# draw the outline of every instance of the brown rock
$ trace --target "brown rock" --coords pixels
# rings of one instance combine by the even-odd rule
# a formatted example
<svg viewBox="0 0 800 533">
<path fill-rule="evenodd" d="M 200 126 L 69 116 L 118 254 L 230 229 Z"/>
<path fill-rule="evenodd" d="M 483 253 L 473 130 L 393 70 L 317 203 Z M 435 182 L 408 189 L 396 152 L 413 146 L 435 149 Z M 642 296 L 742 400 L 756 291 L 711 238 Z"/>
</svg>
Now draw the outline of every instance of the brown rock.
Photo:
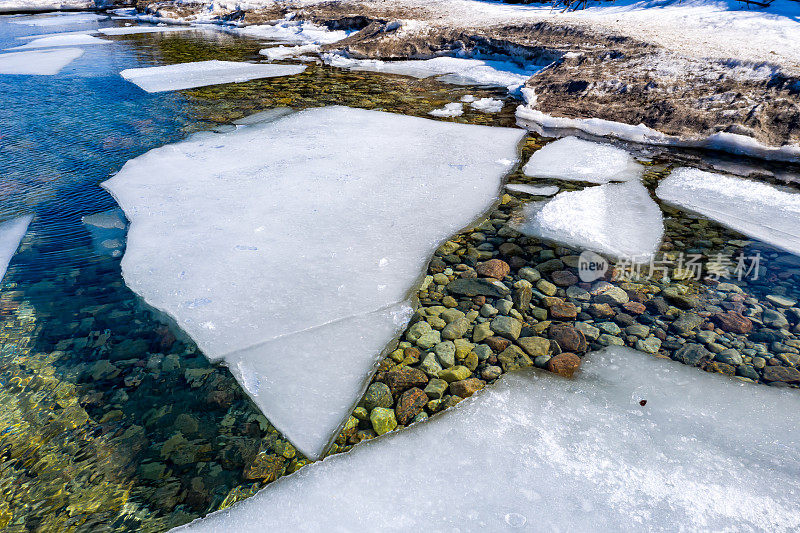
<svg viewBox="0 0 800 533">
<path fill-rule="evenodd" d="M 621 306 L 632 315 L 640 315 L 645 312 L 646 308 L 644 304 L 634 301 L 629 301 Z"/>
<path fill-rule="evenodd" d="M 510 267 L 506 262 L 499 259 L 492 259 L 478 264 L 475 269 L 478 274 L 485 277 L 488 277 L 500 280 L 504 279 L 510 272 Z"/>
<path fill-rule="evenodd" d="M 553 283 L 557 286 L 562 287 L 568 287 L 577 284 L 579 280 L 573 273 L 567 270 L 560 271 L 556 271 L 551 274 L 551 278 Z"/>
<path fill-rule="evenodd" d="M 577 307 L 573 304 L 569 302 L 565 302 L 558 304 L 556 304 L 550 307 L 550 312 L 551 318 L 562 320 L 571 320 L 576 318 L 578 311 Z"/>
<path fill-rule="evenodd" d="M 779 382 L 788 382 L 786 383 L 800 382 L 800 370 L 794 368 L 782 366 L 766 366 L 763 371 L 763 377 L 766 381 Z"/>
<path fill-rule="evenodd" d="M 734 376 L 736 371 L 735 367 L 729 364 L 715 361 L 711 361 L 706 363 L 703 369 L 708 372 L 726 374 L 724 375 Z"/>
<path fill-rule="evenodd" d="M 486 344 L 495 352 L 501 352 L 507 348 L 512 342 L 502 337 L 497 336 L 493 336 L 488 338 L 483 341 Z"/>
<path fill-rule="evenodd" d="M 485 382 L 476 378 L 470 378 L 459 381 L 450 383 L 449 385 L 451 394 L 464 398 L 470 397 L 473 394 L 485 386 Z"/>
<path fill-rule="evenodd" d="M 747 334 L 752 330 L 753 326 L 751 321 L 740 313 L 735 311 L 728 311 L 724 313 L 717 313 L 712 319 L 723 331 L 741 334 Z"/>
<path fill-rule="evenodd" d="M 396 419 L 399 424 L 406 425 L 419 413 L 423 410 L 429 399 L 423 390 L 417 387 L 413 387 L 403 392 L 397 402 L 395 409 Z"/>
<path fill-rule="evenodd" d="M 518 369 L 523 367 L 532 366 L 533 362 L 528 355 L 519 348 L 517 346 L 511 345 L 498 355 L 497 360 L 505 373 L 507 372 Z"/>
<path fill-rule="evenodd" d="M 482 295 L 478 295 L 473 298 L 473 303 L 476 305 L 481 306 L 485 304 L 486 302 L 486 297 Z"/>
<path fill-rule="evenodd" d="M 523 255 L 525 253 L 523 249 L 517 244 L 508 242 L 505 242 L 497 248 L 501 255 L 508 257 L 519 256 Z"/>
<path fill-rule="evenodd" d="M 590 305 L 588 313 L 595 318 L 608 318 L 612 317 L 616 314 L 613 309 L 609 304 L 603 303 L 594 303 Z"/>
<path fill-rule="evenodd" d="M 400 393 L 413 387 L 424 388 L 428 381 L 428 377 L 422 370 L 409 367 L 401 367 L 386 372 L 382 374 L 380 381 L 384 382 L 390 389 L 395 396 Z"/>
<path fill-rule="evenodd" d="M 547 367 L 550 371 L 565 377 L 570 378 L 580 366 L 581 362 L 580 358 L 576 354 L 566 352 L 551 358 L 548 362 Z"/>
<path fill-rule="evenodd" d="M 555 325 L 550 328 L 550 335 L 552 339 L 556 341 L 563 352 L 575 352 L 580 353 L 584 352 L 588 349 L 587 342 L 583 333 L 572 326 L 564 325 Z"/>
</svg>

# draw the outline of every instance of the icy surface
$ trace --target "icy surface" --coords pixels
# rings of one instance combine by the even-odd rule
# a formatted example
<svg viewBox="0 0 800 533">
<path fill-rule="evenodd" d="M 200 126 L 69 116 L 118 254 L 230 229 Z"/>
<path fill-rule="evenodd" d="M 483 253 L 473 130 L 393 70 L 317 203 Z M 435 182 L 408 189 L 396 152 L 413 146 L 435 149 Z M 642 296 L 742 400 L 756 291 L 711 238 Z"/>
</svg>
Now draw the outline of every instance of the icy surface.
<svg viewBox="0 0 800 533">
<path fill-rule="evenodd" d="M 566 137 L 550 143 L 534 153 L 522 170 L 526 175 L 534 177 L 581 181 L 596 183 L 606 183 L 612 181 L 638 180 L 643 172 L 643 167 L 626 151 L 609 145 L 587 141 L 573 137 Z"/>
<path fill-rule="evenodd" d="M 17 20 L 8 21 L 13 24 L 47 27 L 52 26 L 60 26 L 84 24 L 95 24 L 99 21 L 107 19 L 105 15 L 89 14 L 79 14 L 72 13 L 68 14 L 63 14 L 45 17 L 37 16 L 24 17 Z"/>
<path fill-rule="evenodd" d="M 651 198 L 646 188 L 638 182 L 627 182 L 619 184 L 608 184 L 586 188 L 580 191 L 562 192 L 547 202 L 531 202 L 524 207 L 525 219 L 518 229 L 526 234 L 572 246 L 639 262 L 648 261 L 658 249 L 663 235 L 663 224 L 661 209 Z"/>
<path fill-rule="evenodd" d="M 285 65 L 263 64 L 211 60 L 153 67 L 126 69 L 121 72 L 122 77 L 150 93 L 183 89 L 229 83 L 238 83 L 263 78 L 295 75 L 304 71 L 306 67 L 302 65 Z"/>
<path fill-rule="evenodd" d="M 366 71 L 370 71 L 404 75 L 420 78 L 435 76 L 444 82 L 461 85 L 470 85 L 474 84 L 506 87 L 510 92 L 518 89 L 535 73 L 543 67 L 531 65 L 524 68 L 514 63 L 506 61 L 453 57 L 440 57 L 423 60 L 386 61 L 370 59 L 359 59 L 349 58 L 337 53 L 322 54 L 323 61 L 335 67 Z"/>
<path fill-rule="evenodd" d="M 655 189 L 658 197 L 681 208 L 701 214 L 738 232 L 773 245 L 800 256 L 800 193 L 786 189 L 782 189 L 765 183 L 685 167 L 676 169 Z"/>
<path fill-rule="evenodd" d="M 376 321 L 377 336 L 351 325 L 349 335 L 328 332 L 329 324 L 404 303 L 435 247 L 492 205 L 502 178 L 516 159 L 516 145 L 524 134 L 523 130 L 465 125 L 342 107 L 305 110 L 270 122 L 244 126 L 225 134 L 200 134 L 185 142 L 157 149 L 129 162 L 105 186 L 111 191 L 131 222 L 122 268 L 126 283 L 152 305 L 170 314 L 212 360 L 223 360 L 236 367 L 246 353 L 242 382 L 270 420 L 281 420 L 283 433 L 305 453 L 315 457 L 325 445 L 330 425 L 310 421 L 300 403 L 334 405 L 341 423 L 358 397 L 359 389 L 340 386 L 336 367 L 346 363 L 324 364 L 330 354 L 341 353 L 362 362 L 355 380 L 363 384 L 370 372 L 377 346 L 390 341 L 389 326 Z M 295 376 L 253 389 L 247 382 L 270 379 L 259 371 L 275 372 L 276 365 Z M 311 356 L 320 362 L 313 367 L 302 363 Z M 325 343 L 329 335 L 338 335 L 341 341 Z M 319 353 L 324 342 L 328 354 Z"/>
<path fill-rule="evenodd" d="M 503 107 L 503 101 L 498 99 L 490 98 L 482 98 L 470 102 L 470 106 L 475 109 L 487 113 L 496 113 L 501 111 Z"/>
<path fill-rule="evenodd" d="M 541 185 L 519 184 L 507 184 L 506 189 L 516 192 L 519 192 L 532 195 L 552 196 L 559 192 L 560 188 L 554 185 Z"/>
<path fill-rule="evenodd" d="M 121 209 L 112 209 L 106 211 L 82 217 L 82 221 L 92 236 L 93 247 L 96 253 L 113 257 L 121 256 L 125 241 L 127 222 Z"/>
<path fill-rule="evenodd" d="M 69 47 L 100 44 L 111 44 L 112 41 L 101 39 L 85 34 L 67 34 L 65 35 L 54 35 L 35 39 L 23 45 L 7 49 L 12 50 L 42 48 Z"/>
<path fill-rule="evenodd" d="M 27 215 L 0 223 L 0 282 L 2 281 L 9 264 L 26 232 L 29 225 L 33 217 L 32 215 Z"/>
<path fill-rule="evenodd" d="M 83 54 L 83 50 L 76 48 L 62 48 L 48 50 L 17 52 L 0 54 L 0 74 L 45 75 L 55 75 L 71 62 Z"/>
<path fill-rule="evenodd" d="M 623 348 L 609 348 L 588 355 L 580 373 L 572 381 L 534 369 L 505 375 L 500 382 L 441 415 L 401 431 L 358 445 L 350 453 L 336 455 L 269 485 L 254 497 L 176 530 L 206 532 L 315 531 L 627 531 L 792 531 L 800 528 L 800 485 L 797 423 L 800 399 L 796 393 L 737 381 Z"/>
<path fill-rule="evenodd" d="M 101 34 L 112 36 L 137 34 L 171 32 L 182 31 L 195 30 L 199 29 L 195 27 L 171 25 L 165 25 L 163 26 L 139 26 L 117 27 L 103 28 L 97 29 Z"/>
<path fill-rule="evenodd" d="M 331 31 L 324 27 L 308 22 L 287 20 L 283 20 L 273 25 L 253 25 L 238 29 L 236 32 L 247 36 L 297 44 L 330 44 L 346 38 L 351 33 L 343 30 Z"/>
<path fill-rule="evenodd" d="M 301 56 L 304 54 L 317 54 L 320 50 L 320 45 L 316 44 L 305 44 L 307 45 L 289 46 L 279 46 L 263 49 L 259 51 L 259 54 L 266 57 L 270 60 L 279 60 Z"/>
<path fill-rule="evenodd" d="M 463 115 L 463 104 L 459 102 L 445 104 L 444 108 L 435 109 L 429 112 L 430 115 L 438 117 L 455 117 Z"/>
</svg>

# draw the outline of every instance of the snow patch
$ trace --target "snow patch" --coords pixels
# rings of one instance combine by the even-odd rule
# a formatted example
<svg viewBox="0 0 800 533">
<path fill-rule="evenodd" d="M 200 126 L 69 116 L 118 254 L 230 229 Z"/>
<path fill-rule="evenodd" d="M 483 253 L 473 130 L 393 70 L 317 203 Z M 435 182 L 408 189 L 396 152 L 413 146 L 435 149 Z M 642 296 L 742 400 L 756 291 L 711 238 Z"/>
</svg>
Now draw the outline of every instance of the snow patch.
<svg viewBox="0 0 800 533">
<path fill-rule="evenodd" d="M 496 113 L 501 112 L 504 104 L 502 100 L 491 98 L 483 98 L 469 102 L 471 107 L 479 111 L 486 113 Z"/>
<path fill-rule="evenodd" d="M 320 52 L 320 45 L 316 44 L 306 44 L 308 45 L 288 46 L 279 46 L 263 49 L 259 51 L 259 54 L 266 57 L 269 61 L 282 60 L 304 55 L 305 54 L 314 54 Z"/>
<path fill-rule="evenodd" d="M 78 48 L 62 48 L 55 49 L 8 53 L 0 54 L 0 74 L 37 75 L 55 75 L 71 62 L 83 54 L 83 50 Z"/>
<path fill-rule="evenodd" d="M 33 215 L 26 215 L 0 223 L 0 281 L 2 281 L 11 260 L 18 248 L 27 231 L 29 225 L 33 218 Z"/>
<path fill-rule="evenodd" d="M 443 108 L 436 109 L 429 112 L 429 115 L 440 117 L 455 117 L 463 115 L 463 104 L 459 102 L 445 104 Z"/>
<path fill-rule="evenodd" d="M 235 29 L 236 33 L 252 37 L 299 44 L 331 44 L 348 37 L 352 32 L 341 30 L 331 31 L 324 27 L 308 22 L 300 21 L 284 20 L 272 25 L 255 25 Z"/>
<path fill-rule="evenodd" d="M 566 137 L 550 143 L 535 152 L 523 168 L 524 174 L 532 177 L 580 181 L 602 184 L 612 181 L 621 181 L 640 180 L 644 167 L 636 161 L 630 153 L 622 149 L 606 144 L 592 142 L 572 137 Z"/>
<path fill-rule="evenodd" d="M 118 174 L 105 183 L 131 222 L 122 268 L 126 283 L 150 304 L 170 314 L 212 360 L 223 360 L 233 367 L 264 412 L 304 454 L 317 458 L 330 437 L 334 417 L 342 424 L 358 399 L 360 390 L 340 383 L 339 365 L 360 369 L 352 379 L 365 384 L 378 351 L 392 338 L 393 326 L 379 316 L 374 323 L 375 333 L 356 326 L 356 317 L 392 308 L 397 316 L 435 247 L 492 205 L 509 166 L 500 161 L 515 161 L 523 130 L 466 125 L 343 107 L 308 109 L 273 121 L 244 126 L 225 134 L 200 133 L 186 141 L 157 149 L 128 162 Z M 290 398 L 301 398 L 310 407 L 326 404 L 335 411 L 313 414 Z M 274 381 L 260 372 L 288 372 L 287 378 Z"/>
<path fill-rule="evenodd" d="M 693 168 L 683 167 L 674 170 L 656 189 L 657 196 L 663 200 L 684 209 L 698 213 L 747 236 L 766 242 L 796 255 L 800 255 L 800 193 L 776 187 L 765 183 L 703 171 Z"/>
<path fill-rule="evenodd" d="M 120 73 L 122 77 L 150 93 L 184 89 L 228 83 L 239 83 L 256 79 L 272 77 L 296 75 L 304 71 L 306 67 L 302 65 L 279 65 L 211 60 L 153 67 L 126 69 Z"/>
</svg>

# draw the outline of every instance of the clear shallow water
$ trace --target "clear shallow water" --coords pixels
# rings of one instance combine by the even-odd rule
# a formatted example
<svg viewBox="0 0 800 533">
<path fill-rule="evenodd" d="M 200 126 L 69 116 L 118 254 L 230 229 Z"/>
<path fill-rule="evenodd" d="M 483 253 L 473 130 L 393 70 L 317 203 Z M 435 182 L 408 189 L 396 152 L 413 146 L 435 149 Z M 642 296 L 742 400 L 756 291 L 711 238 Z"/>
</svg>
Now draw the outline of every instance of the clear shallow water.
<svg viewBox="0 0 800 533">
<path fill-rule="evenodd" d="M 312 65 L 300 76 L 149 95 L 121 78 L 118 71 L 132 67 L 206 59 L 255 60 L 261 44 L 214 31 L 200 31 L 111 38 L 115 44 L 84 47 L 86 53 L 55 76 L 1 76 L 0 143 L 0 221 L 30 212 L 36 216 L 0 291 L 0 459 L 0 526 L 12 531 L 41 530 L 163 530 L 231 503 L 305 462 L 256 410 L 226 370 L 209 364 L 192 343 L 165 325 L 122 282 L 118 259 L 97 253 L 81 217 L 116 207 L 114 200 L 97 185 L 133 157 L 197 131 L 225 127 L 240 117 L 279 106 L 304 107 L 339 104 L 422 116 L 466 94 L 496 97 L 496 93 L 392 76 L 341 71 Z M 697 250 L 707 254 L 741 237 L 706 221 L 666 208 L 683 226 L 669 230 L 664 251 Z M 770 275 L 746 289 L 759 298 L 777 290 L 796 295 L 798 274 L 791 255 L 764 250 L 772 261 Z M 38 28 L 9 24 L 0 16 L 0 49 L 20 45 L 16 37 L 27 34 L 86 29 L 93 25 Z M 490 115 L 470 111 L 456 120 L 506 126 L 514 124 L 512 104 L 502 114 Z M 659 175 L 651 172 L 646 180 L 652 190 Z"/>
</svg>

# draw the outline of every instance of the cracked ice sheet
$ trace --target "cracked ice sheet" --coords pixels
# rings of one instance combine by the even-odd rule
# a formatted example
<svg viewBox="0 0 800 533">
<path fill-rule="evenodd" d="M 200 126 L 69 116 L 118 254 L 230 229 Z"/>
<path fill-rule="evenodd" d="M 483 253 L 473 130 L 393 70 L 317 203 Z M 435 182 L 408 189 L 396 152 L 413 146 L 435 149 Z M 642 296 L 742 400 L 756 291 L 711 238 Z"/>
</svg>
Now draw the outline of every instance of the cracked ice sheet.
<svg viewBox="0 0 800 533">
<path fill-rule="evenodd" d="M 646 188 L 639 181 L 589 187 L 580 191 L 561 192 L 547 202 L 531 202 L 524 207 L 525 220 L 516 228 L 522 233 L 544 239 L 558 242 L 575 248 L 586 249 L 620 258 L 641 262 L 649 261 L 658 250 L 663 234 L 663 219 L 661 209 L 651 198 Z"/>
<path fill-rule="evenodd" d="M 27 215 L 0 223 L 0 281 L 2 281 L 8 266 L 26 232 L 29 225 L 33 218 L 33 215 Z"/>
<path fill-rule="evenodd" d="M 349 58 L 337 53 L 322 54 L 323 61 L 332 66 L 354 70 L 378 72 L 424 78 L 435 76 L 442 82 L 460 85 L 486 85 L 504 87 L 513 92 L 518 89 L 535 73 L 544 67 L 531 65 L 524 68 L 507 61 L 452 57 L 439 57 L 423 60 L 386 61 L 371 59 L 359 59 Z"/>
<path fill-rule="evenodd" d="M 333 456 L 273 483 L 251 498 L 176 530 L 193 532 L 330 531 L 502 531 L 520 529 L 538 531 L 796 531 L 800 526 L 800 487 L 797 425 L 800 399 L 796 392 L 747 383 L 615 346 L 586 356 L 581 371 L 571 380 L 533 369 L 505 375 L 497 384 L 429 420 L 361 444 L 348 453 Z"/>
<path fill-rule="evenodd" d="M 122 77 L 150 93 L 185 89 L 229 83 L 238 83 L 263 78 L 295 75 L 304 71 L 306 67 L 302 65 L 284 65 L 208 60 L 210 61 L 193 62 L 162 66 L 126 69 L 119 73 Z"/>
<path fill-rule="evenodd" d="M 0 54 L 0 74 L 39 75 L 54 75 L 59 73 L 63 68 L 83 54 L 83 50 L 78 48 L 60 48 L 55 49 L 6 53 Z"/>
<path fill-rule="evenodd" d="M 131 222 L 122 268 L 126 283 L 154 306 L 169 313 L 211 359 L 227 361 L 262 410 L 304 454 L 316 458 L 359 397 L 380 350 L 393 338 L 404 302 L 437 246 L 491 206 L 513 161 L 524 130 L 458 124 L 344 107 L 305 110 L 271 122 L 243 126 L 227 134 L 199 134 L 184 142 L 157 149 L 127 163 L 117 175 L 105 183 Z M 356 328 L 357 317 L 394 307 L 392 314 Z M 345 381 L 336 368 L 346 364 L 356 375 Z M 315 406 L 326 406 L 330 413 L 313 414 Z M 288 377 L 270 382 L 270 373 Z"/>
<path fill-rule="evenodd" d="M 778 247 L 796 255 L 800 255 L 800 193 L 786 188 L 779 188 L 765 183 L 684 167 L 673 170 L 671 174 L 659 184 L 655 192 L 659 198 L 681 208 L 698 213 L 738 232 Z"/>
<path fill-rule="evenodd" d="M 547 144 L 532 155 L 522 170 L 527 175 L 533 177 L 602 183 L 613 181 L 639 180 L 644 169 L 629 152 L 610 145 L 583 140 L 575 137 L 566 137 Z"/>
<path fill-rule="evenodd" d="M 112 41 L 97 38 L 87 34 L 68 34 L 64 35 L 54 35 L 35 39 L 23 45 L 17 46 L 6 50 L 14 50 L 38 48 L 70 47 L 88 45 L 107 44 L 111 44 Z"/>
</svg>

